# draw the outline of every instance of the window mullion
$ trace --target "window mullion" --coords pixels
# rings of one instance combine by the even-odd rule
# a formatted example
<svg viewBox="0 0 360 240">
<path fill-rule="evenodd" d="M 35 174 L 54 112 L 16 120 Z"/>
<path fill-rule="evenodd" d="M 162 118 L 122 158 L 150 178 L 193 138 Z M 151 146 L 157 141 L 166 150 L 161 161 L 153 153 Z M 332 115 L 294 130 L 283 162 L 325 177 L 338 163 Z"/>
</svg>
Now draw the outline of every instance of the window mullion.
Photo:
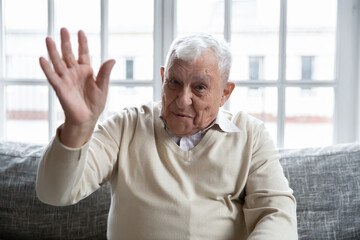
<svg viewBox="0 0 360 240">
<path fill-rule="evenodd" d="M 176 36 L 177 34 L 177 0 L 163 0 L 163 52 L 163 62 L 165 62 L 165 60 L 168 50 L 169 49 L 172 42 Z"/>
<path fill-rule="evenodd" d="M 154 57 L 153 74 L 153 99 L 156 101 L 161 99 L 161 86 L 158 82 L 161 77 L 159 69 L 163 64 L 163 58 L 162 60 L 163 52 L 163 48 L 162 50 L 163 42 L 163 23 L 162 25 L 163 19 L 163 1 L 161 0 L 154 0 L 154 27 L 153 31 L 154 47 L 154 53 L 153 59 Z"/>
<path fill-rule="evenodd" d="M 161 82 L 160 67 L 164 65 L 167 52 L 171 44 L 177 33 L 176 23 L 177 17 L 176 11 L 177 1 L 175 0 L 154 0 L 154 67 L 153 71 L 154 87 L 154 92 L 153 94 L 155 102 L 161 99 Z"/>
<path fill-rule="evenodd" d="M 225 3 L 224 10 L 224 38 L 226 42 L 230 43 L 231 41 L 231 18 L 232 20 L 231 10 L 232 0 L 224 0 L 224 5 Z M 224 108 L 226 109 L 230 109 L 230 104 L 231 98 L 225 103 Z"/>
<path fill-rule="evenodd" d="M 231 10 L 232 0 L 225 0 L 224 3 L 225 4 L 224 9 L 224 37 L 225 41 L 230 43 L 231 41 L 231 18 L 232 20 Z"/>
<path fill-rule="evenodd" d="M 100 45 L 101 53 L 101 64 L 107 60 L 108 59 L 109 33 L 109 5 L 109 1 L 107 0 L 101 0 L 101 8 L 100 6 L 101 12 L 101 26 L 100 37 L 100 41 L 101 47 Z M 104 120 L 108 114 L 109 113 L 108 100 L 110 98 L 107 98 L 106 104 L 102 114 L 101 113 L 100 120 Z"/>
<path fill-rule="evenodd" d="M 56 127 L 57 116 L 56 115 L 57 110 L 56 107 L 56 95 L 53 89 L 48 84 L 48 90 L 49 88 L 48 95 L 48 123 L 49 123 L 48 127 L 49 139 L 50 139 L 55 135 Z M 48 30 L 48 36 L 54 38 L 54 34 L 55 30 L 54 31 L 55 26 L 54 19 L 55 19 L 54 12 L 54 0 L 48 0 L 48 27 L 47 32 Z"/>
<path fill-rule="evenodd" d="M 5 76 L 4 71 L 5 58 L 4 43 L 5 24 L 4 23 L 4 1 L 0 0 L 0 32 L 1 30 L 0 39 L 0 117 L 1 115 L 0 119 L 0 140 L 4 140 L 6 135 L 5 130 L 6 130 L 5 126 L 6 122 L 6 118 L 5 101 L 6 100 L 5 95 L 5 85 L 3 84 L 4 76 Z"/>
<path fill-rule="evenodd" d="M 280 11 L 280 15 L 279 38 L 279 64 L 278 75 L 279 79 L 278 96 L 278 106 L 277 129 L 277 147 L 284 147 L 284 143 L 285 121 L 285 99 L 286 101 L 285 92 L 285 87 L 284 82 L 285 84 L 286 68 L 285 70 L 286 62 L 286 36 L 287 4 L 287 0 L 281 0 Z"/>
<path fill-rule="evenodd" d="M 101 37 L 100 35 L 101 41 L 101 63 L 102 63 L 108 59 L 108 46 L 109 32 L 109 28 L 108 17 L 109 13 L 108 12 L 109 4 L 108 0 L 101 0 Z"/>
<path fill-rule="evenodd" d="M 359 137 L 357 135 L 359 126 L 358 122 L 359 110 L 359 101 L 357 85 L 359 84 L 359 73 L 357 68 L 359 59 L 358 53 L 359 43 L 359 11 L 354 11 L 354 9 L 360 8 L 359 1 L 353 0 L 349 1 L 338 1 L 337 41 L 336 68 L 336 76 L 337 86 L 335 90 L 334 139 L 334 143 L 343 143 L 356 141 Z"/>
<path fill-rule="evenodd" d="M 354 89 L 357 89 L 356 93 L 360 93 L 360 29 L 359 31 L 360 26 L 359 21 L 360 23 L 360 4 L 358 0 L 357 5 L 358 6 L 354 9 L 357 9 L 357 51 L 357 63 L 358 61 L 357 70 L 357 76 L 355 81 L 358 83 L 355 85 Z M 360 119 L 360 98 L 359 94 L 355 94 L 357 95 L 357 100 L 355 103 L 355 108 L 357 113 L 355 116 L 357 117 L 356 121 L 357 125 L 356 123 L 357 130 L 356 141 L 360 141 L 360 123 L 359 125 Z M 357 84 L 357 88 L 356 86 Z"/>
</svg>

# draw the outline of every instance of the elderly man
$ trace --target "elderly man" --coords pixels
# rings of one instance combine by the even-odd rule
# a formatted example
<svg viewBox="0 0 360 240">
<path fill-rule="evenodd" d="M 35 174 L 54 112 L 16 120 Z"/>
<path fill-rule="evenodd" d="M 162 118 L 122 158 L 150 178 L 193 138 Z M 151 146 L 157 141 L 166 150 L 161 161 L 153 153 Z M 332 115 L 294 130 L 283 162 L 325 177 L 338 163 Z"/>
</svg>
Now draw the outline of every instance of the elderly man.
<svg viewBox="0 0 360 240">
<path fill-rule="evenodd" d="M 52 39 L 46 38 L 47 49 L 55 70 L 44 58 L 40 58 L 40 64 L 48 80 L 55 90 L 65 113 L 65 121 L 48 147 L 39 166 L 37 182 L 37 192 L 41 201 L 55 205 L 74 204 L 89 195 L 107 181 L 111 183 L 112 199 L 108 220 L 108 239 L 268 239 L 297 239 L 295 200 L 282 171 L 277 152 L 269 135 L 261 122 L 242 112 L 233 115 L 220 109 L 229 98 L 234 88 L 234 83 L 228 82 L 231 63 L 231 54 L 227 45 L 207 34 L 193 34 L 175 40 L 169 51 L 165 68 L 161 68 L 162 84 L 162 101 L 120 111 L 102 123 L 96 124 L 106 102 L 110 72 L 115 62 L 111 59 L 102 65 L 97 76 L 93 75 L 85 34 L 81 30 L 78 35 L 79 45 L 79 59 L 75 59 L 71 49 L 68 30 L 61 29 L 61 58 Z"/>
</svg>

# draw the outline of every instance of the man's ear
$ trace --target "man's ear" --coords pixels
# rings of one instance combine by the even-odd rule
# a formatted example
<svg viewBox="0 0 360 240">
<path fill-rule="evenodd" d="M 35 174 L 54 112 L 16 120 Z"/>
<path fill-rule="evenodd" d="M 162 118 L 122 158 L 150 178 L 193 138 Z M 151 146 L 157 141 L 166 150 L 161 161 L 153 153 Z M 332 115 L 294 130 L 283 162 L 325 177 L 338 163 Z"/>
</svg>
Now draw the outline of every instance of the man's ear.
<svg viewBox="0 0 360 240">
<path fill-rule="evenodd" d="M 223 90 L 223 94 L 221 100 L 221 105 L 222 107 L 229 98 L 230 98 L 231 94 L 235 87 L 235 84 L 232 82 L 227 82 Z"/>
<path fill-rule="evenodd" d="M 165 68 L 163 67 L 160 68 L 162 80 L 162 85 L 164 82 L 164 78 Z"/>
</svg>

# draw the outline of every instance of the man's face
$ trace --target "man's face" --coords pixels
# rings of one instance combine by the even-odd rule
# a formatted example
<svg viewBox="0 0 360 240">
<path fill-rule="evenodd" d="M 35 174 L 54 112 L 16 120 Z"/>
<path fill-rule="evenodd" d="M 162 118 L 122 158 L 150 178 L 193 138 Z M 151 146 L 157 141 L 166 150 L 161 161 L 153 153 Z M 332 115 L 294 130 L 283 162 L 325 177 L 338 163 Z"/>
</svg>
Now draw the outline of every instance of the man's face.
<svg viewBox="0 0 360 240">
<path fill-rule="evenodd" d="M 183 60 L 171 58 L 168 67 L 164 77 L 164 68 L 161 69 L 162 81 L 162 115 L 169 130 L 179 137 L 189 136 L 210 125 L 217 115 L 219 109 L 226 101 L 229 97 L 234 87 L 234 83 L 223 83 L 218 67 L 218 61 L 212 51 L 206 51 L 198 58 L 193 62 L 187 62 Z"/>
</svg>

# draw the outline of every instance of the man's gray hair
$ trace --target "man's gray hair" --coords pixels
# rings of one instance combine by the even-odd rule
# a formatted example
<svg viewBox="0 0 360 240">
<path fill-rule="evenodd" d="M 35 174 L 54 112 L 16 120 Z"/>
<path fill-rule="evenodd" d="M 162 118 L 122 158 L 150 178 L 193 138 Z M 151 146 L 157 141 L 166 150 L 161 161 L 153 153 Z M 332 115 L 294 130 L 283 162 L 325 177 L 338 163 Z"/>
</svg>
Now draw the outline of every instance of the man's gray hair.
<svg viewBox="0 0 360 240">
<path fill-rule="evenodd" d="M 165 67 L 165 71 L 167 71 L 167 67 L 169 63 L 173 58 L 191 62 L 196 60 L 203 52 L 208 50 L 212 50 L 218 59 L 218 66 L 223 82 L 227 82 L 229 78 L 230 71 L 232 63 L 232 55 L 228 44 L 224 41 L 217 39 L 213 36 L 209 34 L 201 33 L 191 33 L 177 38 L 173 41 L 171 45 L 166 58 Z"/>
</svg>

